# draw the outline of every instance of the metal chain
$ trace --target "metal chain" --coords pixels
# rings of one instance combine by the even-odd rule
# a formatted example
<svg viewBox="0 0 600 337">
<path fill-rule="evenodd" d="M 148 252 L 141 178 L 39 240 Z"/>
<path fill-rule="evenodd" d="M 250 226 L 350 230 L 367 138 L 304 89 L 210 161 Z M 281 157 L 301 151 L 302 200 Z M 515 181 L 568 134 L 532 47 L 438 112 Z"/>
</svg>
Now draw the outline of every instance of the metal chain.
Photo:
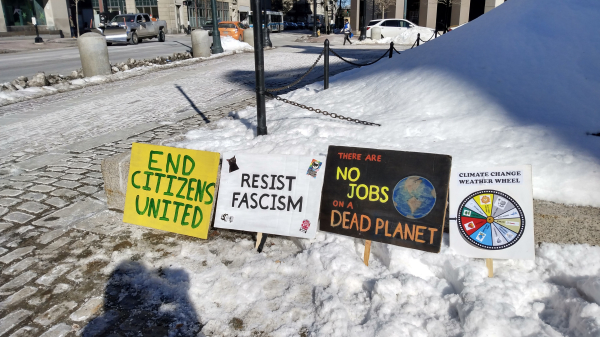
<svg viewBox="0 0 600 337">
<path fill-rule="evenodd" d="M 428 42 L 432 40 L 435 34 L 431 34 L 433 35 L 426 41 L 425 41 L 422 39 L 420 39 L 422 43 L 423 42 Z"/>
<path fill-rule="evenodd" d="M 394 46 L 393 49 L 397 54 L 401 54 Z"/>
<path fill-rule="evenodd" d="M 332 118 L 336 118 L 347 121 L 365 125 L 372 126 L 381 126 L 380 124 L 364 121 L 348 117 L 343 116 L 335 113 L 331 113 L 324 110 L 307 106 L 278 96 L 271 93 L 266 93 L 267 96 L 283 102 L 300 108 L 305 109 L 312 112 L 319 113 Z"/>
<path fill-rule="evenodd" d="M 417 43 L 419 39 L 415 40 L 415 41 L 411 47 L 410 49 L 413 49 Z"/>
<path fill-rule="evenodd" d="M 297 80 L 285 86 L 276 88 L 270 88 L 266 89 L 266 92 L 274 92 L 286 90 L 294 86 L 304 79 L 316 66 L 320 60 L 324 53 L 325 49 L 324 47 L 323 49 L 318 57 L 311 67 Z"/>
<path fill-rule="evenodd" d="M 351 61 L 345 59 L 334 51 L 333 49 L 330 49 L 330 52 L 339 58 L 343 61 L 355 66 L 361 67 L 371 65 L 377 62 L 383 58 L 388 54 L 390 50 L 389 49 L 380 57 L 376 60 L 365 64 L 361 64 L 355 63 Z"/>
</svg>

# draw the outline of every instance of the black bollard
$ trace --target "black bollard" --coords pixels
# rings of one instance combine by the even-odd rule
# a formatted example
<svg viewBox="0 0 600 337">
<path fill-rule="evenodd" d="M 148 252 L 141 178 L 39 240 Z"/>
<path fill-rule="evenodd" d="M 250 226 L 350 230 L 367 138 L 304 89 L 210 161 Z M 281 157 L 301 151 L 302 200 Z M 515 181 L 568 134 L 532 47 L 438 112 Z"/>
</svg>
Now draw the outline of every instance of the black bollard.
<svg viewBox="0 0 600 337">
<path fill-rule="evenodd" d="M 393 40 L 391 43 L 390 41 L 389 57 L 390 58 L 392 58 L 394 49 L 393 44 L 394 46 Z"/>
<path fill-rule="evenodd" d="M 329 87 L 329 41 L 327 38 L 324 42 L 324 89 L 328 89 Z"/>
<path fill-rule="evenodd" d="M 253 23 L 254 43 L 256 91 L 257 113 L 257 135 L 267 135 L 266 117 L 265 96 L 266 88 L 265 88 L 264 65 L 264 56 L 263 45 L 264 39 L 262 35 L 263 30 L 262 23 L 261 7 L 262 0 L 251 0 L 251 4 L 253 13 L 258 13 L 255 17 L 255 22 Z"/>
<path fill-rule="evenodd" d="M 418 33 L 416 45 L 417 46 L 421 45 L 420 44 L 420 33 Z"/>
</svg>

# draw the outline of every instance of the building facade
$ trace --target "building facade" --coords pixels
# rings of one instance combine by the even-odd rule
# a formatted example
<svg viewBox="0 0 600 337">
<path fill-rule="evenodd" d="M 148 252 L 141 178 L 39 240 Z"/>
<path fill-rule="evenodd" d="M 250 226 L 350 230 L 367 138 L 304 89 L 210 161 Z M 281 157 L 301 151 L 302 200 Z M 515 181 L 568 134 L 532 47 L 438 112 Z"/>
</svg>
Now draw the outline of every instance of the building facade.
<svg viewBox="0 0 600 337">
<path fill-rule="evenodd" d="M 177 0 L 0 0 L 0 33 L 7 32 L 17 34 L 35 31 L 32 17 L 36 20 L 41 33 L 50 33 L 62 30 L 65 36 L 70 36 L 70 16 L 74 26 L 79 25 L 80 33 L 96 28 L 99 22 L 99 13 L 106 10 L 114 14 L 136 13 L 141 12 L 150 14 L 154 18 L 167 21 L 167 33 L 182 33 L 188 26 L 195 27 L 200 27 L 208 21 L 212 21 L 212 9 L 210 0 L 193 0 L 189 1 Z M 217 14 L 219 21 L 242 20 L 247 17 L 250 10 L 250 0 L 228 0 L 224 1 L 217 1 Z"/>
<path fill-rule="evenodd" d="M 493 9 L 506 1 L 504 0 L 395 0 L 384 10 L 380 9 L 375 0 L 351 0 L 351 15 L 350 20 L 352 28 L 358 33 L 360 28 L 360 7 L 362 1 L 366 1 L 366 24 L 371 20 L 385 18 L 401 18 L 406 19 L 421 26 L 440 29 L 441 25 L 446 23 L 450 26 L 454 26 L 466 23 Z"/>
</svg>

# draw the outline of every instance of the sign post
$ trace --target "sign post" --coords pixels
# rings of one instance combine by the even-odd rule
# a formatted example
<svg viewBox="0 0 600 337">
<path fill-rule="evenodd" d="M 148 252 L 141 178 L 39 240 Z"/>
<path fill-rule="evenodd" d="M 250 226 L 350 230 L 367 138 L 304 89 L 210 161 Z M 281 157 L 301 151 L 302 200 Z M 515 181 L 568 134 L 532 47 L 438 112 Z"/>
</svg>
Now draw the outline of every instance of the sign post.
<svg viewBox="0 0 600 337">
<path fill-rule="evenodd" d="M 446 155 L 334 146 L 330 146 L 328 152 L 319 218 L 321 230 L 366 240 L 364 260 L 368 266 L 371 240 L 436 253 L 440 251 L 446 208 L 450 175 L 451 157 Z"/>
<path fill-rule="evenodd" d="M 123 221 L 129 223 L 205 239 L 207 238 L 215 197 L 215 192 L 219 163 L 219 153 L 192 150 L 145 144 L 133 143 L 132 148 Z"/>
</svg>

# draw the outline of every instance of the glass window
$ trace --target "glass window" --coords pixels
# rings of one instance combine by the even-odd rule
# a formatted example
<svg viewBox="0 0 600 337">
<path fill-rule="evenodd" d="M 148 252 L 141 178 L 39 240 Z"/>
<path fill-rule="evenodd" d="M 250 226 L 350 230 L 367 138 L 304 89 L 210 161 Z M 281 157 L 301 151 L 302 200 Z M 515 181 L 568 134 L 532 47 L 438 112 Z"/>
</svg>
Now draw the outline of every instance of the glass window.
<svg viewBox="0 0 600 337">
<path fill-rule="evenodd" d="M 369 22 L 368 26 L 373 26 L 380 22 L 382 20 L 373 20 Z"/>
<path fill-rule="evenodd" d="M 5 21 L 7 26 L 22 26 L 33 25 L 32 17 L 35 17 L 38 25 L 46 25 L 46 19 L 43 2 L 42 0 L 2 0 L 0 6 L 4 6 L 4 11 Z"/>
<path fill-rule="evenodd" d="M 126 21 L 127 22 L 134 22 L 135 16 L 133 15 L 117 15 L 110 21 L 112 22 L 116 22 L 118 23 Z"/>
<path fill-rule="evenodd" d="M 234 29 L 237 27 L 232 23 L 219 23 L 218 26 L 220 28 L 227 28 L 225 29 L 229 28 Z"/>
<path fill-rule="evenodd" d="M 400 21 L 400 27 L 409 28 L 410 26 L 408 22 L 404 21 Z"/>
<path fill-rule="evenodd" d="M 151 20 L 149 16 L 150 15 L 144 14 L 143 16 L 145 21 L 148 22 L 152 21 Z"/>
</svg>

